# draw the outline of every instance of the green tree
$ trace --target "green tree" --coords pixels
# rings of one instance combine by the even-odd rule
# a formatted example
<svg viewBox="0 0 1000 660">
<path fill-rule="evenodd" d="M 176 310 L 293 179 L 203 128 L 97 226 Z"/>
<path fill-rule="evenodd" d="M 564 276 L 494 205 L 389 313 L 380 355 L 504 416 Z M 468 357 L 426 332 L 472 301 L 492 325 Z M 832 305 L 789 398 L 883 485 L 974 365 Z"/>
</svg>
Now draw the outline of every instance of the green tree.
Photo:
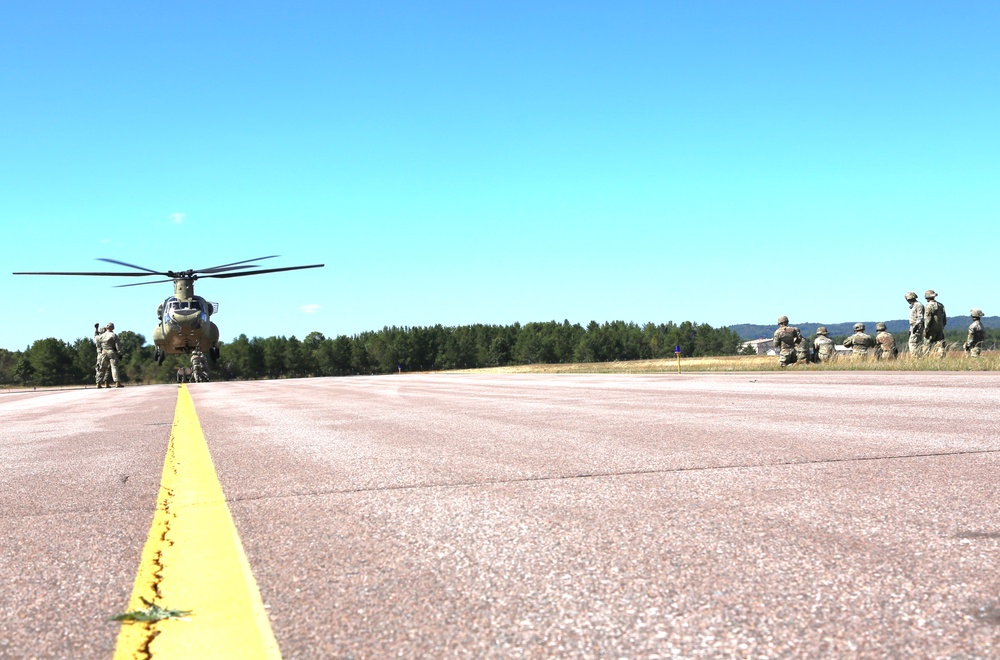
<svg viewBox="0 0 1000 660">
<path fill-rule="evenodd" d="M 73 362 L 75 370 L 83 374 L 95 375 L 97 352 L 96 346 L 92 338 L 78 338 L 72 343 Z M 93 376 L 89 379 L 93 382 Z"/>
<path fill-rule="evenodd" d="M 12 352 L 5 349 L 0 349 L 0 385 L 4 385 L 11 384 L 15 382 L 14 372 L 17 365 L 20 353 Z"/>
<path fill-rule="evenodd" d="M 263 371 L 265 376 L 272 379 L 279 378 L 286 373 L 286 353 L 287 339 L 283 336 L 279 337 L 271 337 L 256 341 L 261 345 L 263 357 Z"/>
<path fill-rule="evenodd" d="M 34 372 L 29 355 L 26 352 L 19 355 L 13 371 L 13 380 L 23 385 L 28 385 L 33 382 Z"/>
<path fill-rule="evenodd" d="M 143 335 L 128 330 L 118 333 L 119 345 L 121 349 L 119 367 L 119 379 L 123 382 L 144 382 L 147 378 L 146 370 L 153 358 L 153 347 L 144 347 L 146 340 Z"/>
<path fill-rule="evenodd" d="M 34 377 L 34 384 L 48 386 L 82 382 L 82 374 L 74 368 L 74 359 L 75 351 L 67 344 L 61 340 L 54 338 L 47 338 L 34 342 L 28 351 L 28 356 Z"/>
<path fill-rule="evenodd" d="M 287 377 L 303 377 L 312 375 L 315 370 L 315 361 L 310 350 L 293 335 L 286 342 L 284 352 L 284 371 L 283 375 Z"/>
<path fill-rule="evenodd" d="M 506 366 L 511 363 L 513 347 L 516 342 L 516 336 L 520 329 L 520 324 L 514 324 L 513 326 L 509 326 L 498 329 L 490 342 L 488 350 L 488 356 L 483 366 Z"/>
</svg>

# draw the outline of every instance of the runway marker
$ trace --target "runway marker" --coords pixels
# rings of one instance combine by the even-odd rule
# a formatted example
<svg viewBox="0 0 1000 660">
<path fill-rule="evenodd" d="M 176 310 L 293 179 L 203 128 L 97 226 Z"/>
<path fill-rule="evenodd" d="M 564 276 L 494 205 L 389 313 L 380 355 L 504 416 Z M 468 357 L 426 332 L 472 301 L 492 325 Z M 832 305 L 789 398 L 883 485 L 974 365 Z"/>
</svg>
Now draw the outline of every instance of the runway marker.
<svg viewBox="0 0 1000 660">
<path fill-rule="evenodd" d="M 179 388 L 175 416 L 163 471 L 159 498 L 128 606 L 130 612 L 145 609 L 144 600 L 163 608 L 191 611 L 190 616 L 157 621 L 123 623 L 118 637 L 115 658 L 280 658 L 280 651 L 274 637 L 262 601 L 211 460 L 190 394 L 183 384 Z"/>
</svg>

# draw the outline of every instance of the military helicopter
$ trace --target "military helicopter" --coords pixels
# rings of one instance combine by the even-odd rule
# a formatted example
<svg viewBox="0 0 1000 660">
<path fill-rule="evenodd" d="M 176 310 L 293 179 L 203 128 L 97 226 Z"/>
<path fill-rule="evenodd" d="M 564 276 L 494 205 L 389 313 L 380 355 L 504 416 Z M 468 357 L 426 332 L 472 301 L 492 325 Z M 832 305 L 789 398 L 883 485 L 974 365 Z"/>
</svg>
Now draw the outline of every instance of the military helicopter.
<svg viewBox="0 0 1000 660">
<path fill-rule="evenodd" d="M 155 358 L 160 365 L 167 354 L 190 354 L 197 350 L 205 351 L 215 361 L 219 356 L 219 329 L 211 320 L 211 316 L 219 311 L 218 303 L 212 302 L 194 294 L 194 282 L 201 278 L 228 278 L 322 267 L 322 264 L 255 270 L 258 266 L 252 262 L 274 258 L 280 255 L 272 255 L 196 270 L 162 272 L 112 259 L 102 258 L 97 260 L 138 270 L 143 272 L 17 272 L 13 275 L 107 276 L 112 277 L 147 277 L 155 275 L 170 279 L 119 285 L 115 288 L 161 283 L 173 281 L 175 293 L 159 305 L 157 312 L 159 323 L 153 331 L 153 340 L 156 347 Z"/>
</svg>

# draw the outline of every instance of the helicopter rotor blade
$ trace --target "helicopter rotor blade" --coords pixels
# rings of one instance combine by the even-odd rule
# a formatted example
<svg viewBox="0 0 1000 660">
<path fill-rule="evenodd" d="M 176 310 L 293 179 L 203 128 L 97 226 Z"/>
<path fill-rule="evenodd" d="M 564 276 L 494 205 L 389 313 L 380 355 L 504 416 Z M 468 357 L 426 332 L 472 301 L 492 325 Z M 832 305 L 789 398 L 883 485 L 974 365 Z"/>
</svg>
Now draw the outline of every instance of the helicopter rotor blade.
<svg viewBox="0 0 1000 660">
<path fill-rule="evenodd" d="M 191 272 L 194 277 L 207 276 L 201 274 L 208 273 L 213 273 L 237 270 L 242 270 L 258 268 L 257 264 L 247 264 L 249 265 L 230 266 L 226 267 L 220 266 L 207 270 L 193 270 Z"/>
<path fill-rule="evenodd" d="M 270 269 L 242 272 L 204 275 L 201 277 L 222 278 L 227 278 L 251 275 L 255 275 L 278 272 L 305 269 L 322 267 L 326 264 L 317 264 L 315 265 L 310 265 Z"/>
<path fill-rule="evenodd" d="M 112 288 L 120 288 L 145 285 L 166 283 L 169 282 L 173 282 L 173 280 L 159 280 L 155 281 L 149 281 L 127 284 L 121 285 L 117 285 Z"/>
<path fill-rule="evenodd" d="M 151 275 L 164 275 L 166 274 L 153 272 L 147 273 L 110 272 L 109 272 L 14 272 L 13 275 L 45 275 L 68 276 L 98 276 L 131 277 L 143 277 Z"/>
<path fill-rule="evenodd" d="M 223 270 L 234 270 L 233 266 L 239 266 L 242 264 L 248 264 L 251 262 L 274 258 L 275 258 L 281 255 L 271 255 L 268 256 L 245 260 L 202 269 L 195 270 L 196 273 L 208 273 L 219 272 Z M 257 267 L 255 266 L 241 266 L 245 268 Z"/>
<path fill-rule="evenodd" d="M 139 270 L 145 271 L 150 274 L 155 274 L 159 275 L 168 276 L 168 274 L 162 272 L 156 271 L 143 267 L 112 259 L 106 258 L 98 258 L 97 260 L 109 263 L 111 263 Z"/>
</svg>

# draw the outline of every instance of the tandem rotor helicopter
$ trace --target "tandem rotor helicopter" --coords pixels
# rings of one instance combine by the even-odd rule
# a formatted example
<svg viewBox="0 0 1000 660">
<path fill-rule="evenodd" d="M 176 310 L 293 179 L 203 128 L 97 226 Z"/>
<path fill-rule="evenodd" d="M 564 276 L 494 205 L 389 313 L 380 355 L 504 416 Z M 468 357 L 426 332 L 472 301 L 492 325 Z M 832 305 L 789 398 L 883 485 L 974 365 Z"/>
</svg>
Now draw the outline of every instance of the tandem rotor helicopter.
<svg viewBox="0 0 1000 660">
<path fill-rule="evenodd" d="M 272 255 L 196 270 L 162 272 L 104 257 L 97 260 L 134 269 L 142 272 L 15 272 L 14 275 L 101 276 L 112 277 L 138 277 L 161 276 L 169 279 L 120 285 L 115 288 L 161 283 L 173 281 L 175 293 L 159 305 L 157 312 L 159 323 L 153 331 L 153 340 L 156 347 L 155 358 L 160 365 L 167 354 L 190 354 L 197 350 L 207 353 L 215 361 L 219 356 L 219 329 L 211 320 L 211 316 L 218 312 L 219 305 L 194 294 L 194 282 L 201 278 L 228 278 L 322 267 L 326 264 L 319 264 L 258 270 L 248 270 L 259 268 L 254 262 L 274 258 L 280 255 Z"/>
</svg>

